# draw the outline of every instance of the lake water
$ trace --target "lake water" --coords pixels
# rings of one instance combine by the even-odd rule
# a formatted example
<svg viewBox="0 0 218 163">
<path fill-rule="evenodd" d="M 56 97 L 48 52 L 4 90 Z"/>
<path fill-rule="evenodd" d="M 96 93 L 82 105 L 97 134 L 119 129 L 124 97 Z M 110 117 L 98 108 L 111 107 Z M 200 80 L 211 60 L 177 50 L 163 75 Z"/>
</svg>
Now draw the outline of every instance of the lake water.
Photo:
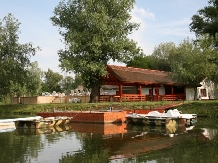
<svg viewBox="0 0 218 163">
<path fill-rule="evenodd" d="M 196 163 L 218 163 L 218 121 L 216 120 L 198 119 L 197 123 L 193 126 L 189 128 L 182 127 L 178 128 L 153 127 L 143 126 L 132 126 L 124 124 L 89 124 L 73 123 L 67 126 L 47 129 L 30 130 L 18 129 L 11 131 L 0 133 L 0 163 L 83 163 Z"/>
</svg>

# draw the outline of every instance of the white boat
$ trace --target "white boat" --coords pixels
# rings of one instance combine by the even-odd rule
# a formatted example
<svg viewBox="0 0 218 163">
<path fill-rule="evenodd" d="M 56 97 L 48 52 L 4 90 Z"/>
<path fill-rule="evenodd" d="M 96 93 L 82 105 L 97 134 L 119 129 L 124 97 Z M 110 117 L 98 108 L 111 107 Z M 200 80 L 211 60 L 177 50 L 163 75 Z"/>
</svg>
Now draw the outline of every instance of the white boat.
<svg viewBox="0 0 218 163">
<path fill-rule="evenodd" d="M 14 119 L 0 119 L 0 133 L 5 132 L 10 132 L 16 129 L 15 124 L 13 120 Z"/>
<path fill-rule="evenodd" d="M 127 114 L 126 117 L 126 122 L 129 123 L 135 124 L 154 125 L 163 125 L 170 126 L 181 125 L 185 125 L 189 126 L 196 122 L 197 116 L 196 114 L 183 114 L 179 111 L 176 109 L 171 109 L 166 112 L 162 113 L 161 113 L 157 111 L 152 111 L 147 114 L 135 114 L 137 113 Z"/>
<path fill-rule="evenodd" d="M 17 128 L 41 128 L 55 126 L 64 125 L 69 123 L 71 119 L 72 118 L 66 117 L 48 117 L 44 118 L 40 116 L 35 116 L 31 117 L 20 118 L 8 119 L 4 119 L 0 120 L 0 130 L 3 125 L 5 130 L 5 128 L 12 128 L 10 127 Z"/>
</svg>

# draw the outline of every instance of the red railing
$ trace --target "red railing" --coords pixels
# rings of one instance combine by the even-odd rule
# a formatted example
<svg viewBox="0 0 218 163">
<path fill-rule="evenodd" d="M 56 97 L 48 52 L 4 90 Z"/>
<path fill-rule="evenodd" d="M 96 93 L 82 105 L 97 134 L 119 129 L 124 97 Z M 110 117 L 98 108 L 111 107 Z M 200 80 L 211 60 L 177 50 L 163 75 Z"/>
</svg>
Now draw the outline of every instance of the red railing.
<svg viewBox="0 0 218 163">
<path fill-rule="evenodd" d="M 116 95 L 101 95 L 99 99 L 99 102 L 108 102 L 112 101 L 117 102 L 134 102 L 151 101 L 159 101 L 163 100 L 168 101 L 178 101 L 185 100 L 186 98 L 185 94 L 169 95 L 147 95 L 141 94 L 143 95 L 137 94 L 122 94 L 122 96 L 121 97 Z"/>
<path fill-rule="evenodd" d="M 168 101 L 177 101 L 186 100 L 186 98 L 185 94 L 177 94 L 175 95 L 165 95 L 163 96 L 163 100 Z"/>
<path fill-rule="evenodd" d="M 143 95 L 137 94 L 122 94 L 122 96 L 121 101 L 124 102 L 139 102 L 146 101 L 146 95 L 141 94 Z"/>
</svg>

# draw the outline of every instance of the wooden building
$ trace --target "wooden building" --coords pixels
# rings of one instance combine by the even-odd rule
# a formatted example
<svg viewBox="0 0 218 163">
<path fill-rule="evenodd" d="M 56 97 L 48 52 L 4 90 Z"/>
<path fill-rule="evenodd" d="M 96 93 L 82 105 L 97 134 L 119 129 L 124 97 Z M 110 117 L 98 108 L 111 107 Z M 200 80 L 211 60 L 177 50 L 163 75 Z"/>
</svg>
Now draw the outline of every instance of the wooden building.
<svg viewBox="0 0 218 163">
<path fill-rule="evenodd" d="M 164 100 L 168 101 L 181 100 L 187 100 L 187 94 L 186 89 L 194 88 L 184 84 L 180 84 L 176 82 L 171 79 L 168 72 L 156 70 L 152 70 L 139 68 L 120 66 L 111 65 L 107 65 L 108 75 L 102 78 L 103 85 L 99 94 L 99 101 L 118 101 L 122 102 L 135 101 L 157 101 Z"/>
</svg>

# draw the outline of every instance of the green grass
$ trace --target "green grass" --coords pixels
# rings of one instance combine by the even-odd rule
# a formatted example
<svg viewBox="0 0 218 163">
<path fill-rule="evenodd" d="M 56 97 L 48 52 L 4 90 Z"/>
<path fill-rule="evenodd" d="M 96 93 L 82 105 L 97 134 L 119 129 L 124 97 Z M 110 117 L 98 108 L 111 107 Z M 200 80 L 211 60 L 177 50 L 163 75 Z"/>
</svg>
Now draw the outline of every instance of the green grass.
<svg viewBox="0 0 218 163">
<path fill-rule="evenodd" d="M 0 104 L 0 113 L 2 114 L 6 113 L 25 114 L 35 114 L 39 112 L 53 111 L 53 108 L 56 108 L 56 110 L 65 111 L 77 110 L 84 110 L 82 111 L 91 110 L 109 110 L 109 107 L 112 106 L 116 109 L 150 109 L 150 108 L 172 103 L 171 101 L 167 102 L 168 101 L 159 101 L 157 102 L 121 102 L 89 103 L 75 103 L 53 104 L 24 104 L 8 105 Z M 218 100 L 211 100 L 205 101 L 201 100 L 203 101 L 185 101 L 182 106 L 177 106 L 176 108 L 184 113 L 193 113 L 199 115 L 197 116 L 218 117 Z M 177 100 L 173 103 L 178 102 Z"/>
</svg>

